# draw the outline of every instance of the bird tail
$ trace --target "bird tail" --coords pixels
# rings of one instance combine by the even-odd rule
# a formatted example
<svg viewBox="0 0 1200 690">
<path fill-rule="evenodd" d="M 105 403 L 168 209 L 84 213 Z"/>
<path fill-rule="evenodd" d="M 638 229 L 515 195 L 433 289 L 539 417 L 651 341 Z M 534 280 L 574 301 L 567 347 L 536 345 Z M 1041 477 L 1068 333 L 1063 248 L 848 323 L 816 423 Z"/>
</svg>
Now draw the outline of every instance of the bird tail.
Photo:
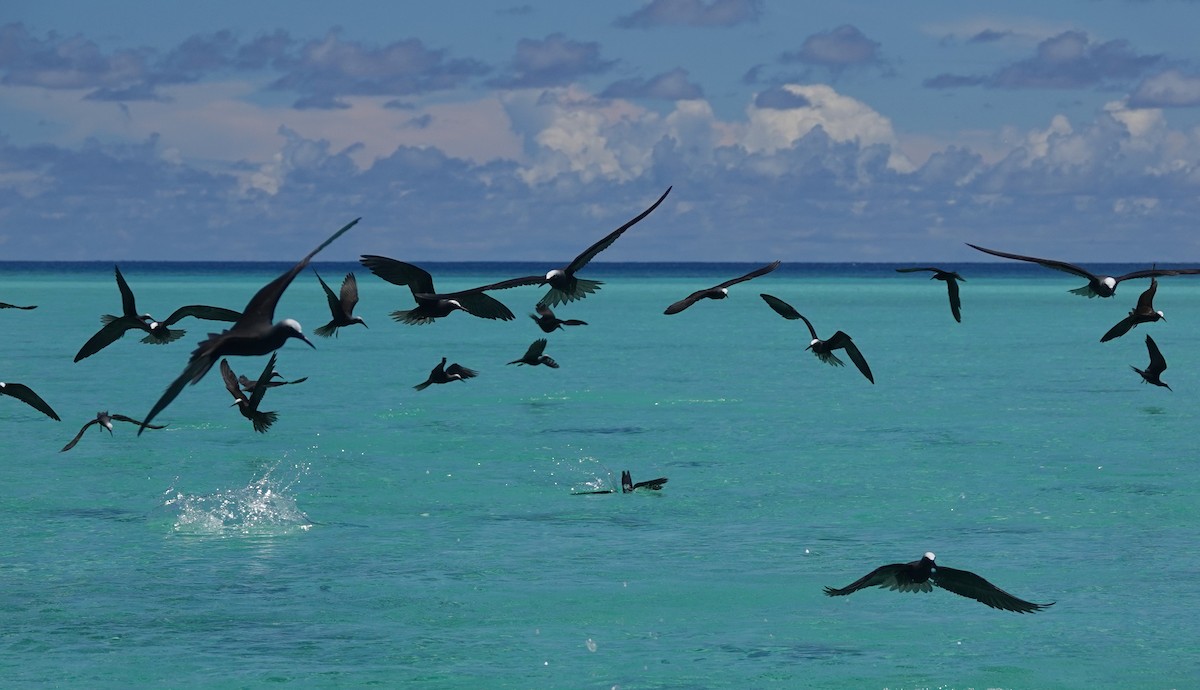
<svg viewBox="0 0 1200 690">
<path fill-rule="evenodd" d="M 109 314 L 105 314 L 100 317 L 101 324 L 106 325 L 118 319 L 119 317 Z"/>
<path fill-rule="evenodd" d="M 819 352 L 815 355 L 823 362 L 835 366 L 844 366 L 844 363 L 834 354 L 826 352 Z"/>
<path fill-rule="evenodd" d="M 1092 289 L 1090 285 L 1086 285 L 1079 288 L 1069 290 L 1070 293 L 1090 298 L 1094 298 L 1098 296 L 1096 292 Z"/>
<path fill-rule="evenodd" d="M 251 416 L 251 420 L 255 431 L 261 433 L 266 433 L 271 425 L 277 420 L 277 412 L 271 411 L 266 412 L 254 412 Z"/>
<path fill-rule="evenodd" d="M 555 369 L 559 368 L 559 364 L 555 360 L 548 356 L 544 355 L 542 357 L 542 364 Z"/>
<path fill-rule="evenodd" d="M 414 387 L 415 390 L 419 391 L 423 390 L 432 384 L 432 381 L 428 380 L 424 382 L 416 385 Z"/>
<path fill-rule="evenodd" d="M 318 336 L 327 338 L 336 335 L 338 328 L 331 320 L 331 322 L 314 330 L 314 333 Z"/>
<path fill-rule="evenodd" d="M 402 310 L 392 312 L 391 316 L 393 320 L 411 325 L 424 325 L 433 323 L 433 319 L 428 317 L 412 313 L 416 310 Z"/>
<path fill-rule="evenodd" d="M 588 279 L 576 278 L 574 287 L 569 292 L 553 288 L 539 301 L 551 307 L 581 299 L 599 290 L 603 282 Z"/>
<path fill-rule="evenodd" d="M 165 344 L 173 342 L 181 338 L 186 334 L 186 330 L 180 329 L 175 329 L 163 328 L 160 334 L 149 334 L 140 340 L 142 343 L 151 344 Z"/>
<path fill-rule="evenodd" d="M 574 326 L 589 325 L 585 321 L 574 319 L 570 319 L 562 321 L 562 325 L 569 326 Z"/>
</svg>

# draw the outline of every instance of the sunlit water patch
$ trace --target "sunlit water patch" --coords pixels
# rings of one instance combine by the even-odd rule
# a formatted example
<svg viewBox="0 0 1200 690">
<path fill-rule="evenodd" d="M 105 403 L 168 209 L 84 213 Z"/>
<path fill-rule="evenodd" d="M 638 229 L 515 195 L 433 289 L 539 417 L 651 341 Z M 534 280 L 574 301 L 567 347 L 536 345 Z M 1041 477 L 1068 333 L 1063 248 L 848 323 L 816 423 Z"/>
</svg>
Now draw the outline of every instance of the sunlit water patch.
<svg viewBox="0 0 1200 690">
<path fill-rule="evenodd" d="M 220 536 L 265 535 L 285 534 L 310 528 L 313 523 L 299 507 L 292 492 L 293 488 L 309 471 L 307 464 L 284 465 L 282 461 L 266 470 L 264 474 L 243 487 L 219 490 L 209 494 L 188 494 L 173 487 L 165 492 L 164 507 L 177 513 L 173 528 L 177 533 Z"/>
</svg>

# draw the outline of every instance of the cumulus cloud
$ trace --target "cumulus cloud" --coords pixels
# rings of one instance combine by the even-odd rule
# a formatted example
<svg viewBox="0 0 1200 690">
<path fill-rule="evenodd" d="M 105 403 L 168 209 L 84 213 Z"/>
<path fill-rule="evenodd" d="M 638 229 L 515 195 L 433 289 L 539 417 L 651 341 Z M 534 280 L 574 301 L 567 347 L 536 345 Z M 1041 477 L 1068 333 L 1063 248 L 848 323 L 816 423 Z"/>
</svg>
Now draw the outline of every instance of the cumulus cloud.
<svg viewBox="0 0 1200 690">
<path fill-rule="evenodd" d="M 603 98 L 642 98 L 664 100 L 687 100 L 703 98 L 703 90 L 699 85 L 688 80 L 688 72 L 680 67 L 668 72 L 657 75 L 648 79 L 634 78 L 616 81 L 599 94 Z"/>
<path fill-rule="evenodd" d="M 1200 76 L 1193 74 L 1186 74 L 1177 70 L 1169 70 L 1147 77 L 1136 87 L 1129 99 L 1129 106 L 1137 108 L 1154 108 L 1187 107 L 1200 105 Z"/>
<path fill-rule="evenodd" d="M 623 28 L 649 28 L 665 26 L 725 27 L 758 20 L 762 12 L 762 0 L 716 0 L 706 3 L 701 0 L 653 0 L 631 14 L 620 17 L 614 22 L 615 26 Z"/>
<path fill-rule="evenodd" d="M 503 88 L 533 88 L 559 86 L 565 85 L 581 77 L 605 72 L 614 65 L 615 61 L 602 59 L 598 42 L 582 42 L 569 39 L 561 33 L 554 33 L 543 39 L 523 39 L 518 42 L 515 55 L 510 64 L 508 74 L 489 81 L 491 85 Z"/>
<path fill-rule="evenodd" d="M 878 64 L 882 62 L 879 52 L 880 44 L 867 38 L 859 29 L 851 25 L 842 25 L 830 31 L 813 34 L 805 39 L 799 50 L 785 53 L 780 57 L 783 62 L 798 62 L 828 68 L 836 72 L 851 67 Z"/>
</svg>

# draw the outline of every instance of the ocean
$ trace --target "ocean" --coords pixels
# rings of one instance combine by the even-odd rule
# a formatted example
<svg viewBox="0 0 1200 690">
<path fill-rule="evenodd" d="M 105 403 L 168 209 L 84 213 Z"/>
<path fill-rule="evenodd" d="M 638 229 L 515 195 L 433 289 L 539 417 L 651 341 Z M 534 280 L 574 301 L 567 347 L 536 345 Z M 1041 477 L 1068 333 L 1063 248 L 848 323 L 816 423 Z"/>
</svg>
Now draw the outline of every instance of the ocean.
<svg viewBox="0 0 1200 690">
<path fill-rule="evenodd" d="M 270 389 L 262 404 L 280 416 L 267 434 L 254 433 L 213 370 L 157 417 L 165 430 L 90 429 L 71 452 L 58 451 L 99 409 L 143 419 L 199 339 L 228 325 L 185 319 L 186 337 L 171 345 L 143 345 L 133 333 L 77 364 L 74 353 L 121 304 L 110 264 L 0 263 L 0 302 L 39 305 L 35 311 L 0 310 L 0 380 L 30 385 L 63 417 L 57 423 L 11 397 L 0 397 L 0 682 L 3 687 L 154 688 L 325 687 L 644 689 L 721 688 L 1183 688 L 1200 686 L 1200 531 L 1197 432 L 1200 401 L 1200 279 L 1162 278 L 1154 305 L 1168 317 L 1104 344 L 1098 338 L 1132 308 L 1147 281 L 1129 280 L 1108 300 L 1068 294 L 1084 280 L 1018 262 L 945 265 L 962 273 L 962 324 L 951 319 L 944 283 L 885 264 L 791 264 L 670 317 L 662 309 L 689 293 L 747 272 L 751 264 L 593 264 L 579 275 L 605 281 L 600 291 L 555 313 L 589 323 L 545 336 L 559 369 L 507 365 L 543 334 L 528 317 L 542 290 L 519 288 L 493 293 L 517 315 L 510 323 L 456 313 L 429 326 L 399 325 L 388 313 L 413 306 L 410 294 L 352 263 L 315 263 L 334 289 L 351 269 L 358 278 L 365 321 L 326 340 L 311 335 L 330 315 L 313 272 L 300 274 L 276 312 L 300 321 L 317 348 L 292 340 L 277 353 L 280 374 L 305 383 Z M 181 305 L 200 303 L 238 309 L 288 264 L 127 264 L 120 267 L 143 310 L 162 318 Z M 843 587 L 881 565 L 915 560 L 930 550 L 941 565 L 973 571 L 1020 598 L 1054 606 L 1029 616 L 997 610 L 941 589 L 915 595 L 874 588 L 832 599 L 822 587 Z M 798 308 L 825 339 L 840 329 L 851 336 L 874 371 L 874 386 L 852 366 L 826 366 L 809 352 L 807 328 L 774 313 L 758 296 L 769 292 Z M 443 292 L 547 270 L 548 264 L 426 264 Z M 1170 365 L 1162 377 L 1174 390 L 1144 385 L 1129 366 L 1147 366 L 1146 334 L 1152 334 Z M 477 379 L 414 390 L 443 356 L 479 372 Z M 623 469 L 637 481 L 667 476 L 663 490 L 618 493 Z M 230 358 L 233 371 L 256 379 L 267 359 Z M 617 486 L 616 494 L 572 495 Z M 1120 273 L 1142 266 L 1095 267 Z"/>
</svg>

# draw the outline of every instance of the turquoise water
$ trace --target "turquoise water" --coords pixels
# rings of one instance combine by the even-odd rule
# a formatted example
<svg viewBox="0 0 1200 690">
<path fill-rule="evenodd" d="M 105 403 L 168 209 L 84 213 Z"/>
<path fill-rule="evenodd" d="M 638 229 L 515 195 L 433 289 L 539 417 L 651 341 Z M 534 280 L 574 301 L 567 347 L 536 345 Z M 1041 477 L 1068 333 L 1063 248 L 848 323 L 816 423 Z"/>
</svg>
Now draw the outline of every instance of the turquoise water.
<svg viewBox="0 0 1200 690">
<path fill-rule="evenodd" d="M 963 324 L 951 320 L 943 283 L 873 265 L 791 265 L 669 318 L 661 310 L 689 292 L 746 272 L 748 265 L 592 265 L 585 275 L 607 281 L 600 293 L 556 312 L 591 324 L 553 333 L 547 351 L 562 368 L 505 366 L 542 334 L 526 316 L 542 292 L 528 287 L 496 293 L 519 317 L 508 324 L 457 314 L 425 328 L 394 324 L 386 314 L 412 304 L 407 292 L 357 268 L 366 328 L 281 349 L 277 369 L 307 383 L 271 390 L 263 405 L 280 416 L 268 435 L 254 434 L 213 371 L 160 414 L 161 432 L 118 423 L 113 436 L 93 428 L 71 452 L 57 452 L 100 409 L 142 418 L 211 324 L 187 319 L 185 339 L 167 346 L 142 345 L 132 334 L 76 365 L 71 357 L 120 303 L 110 265 L 0 264 L 0 301 L 39 304 L 33 312 L 0 311 L 0 379 L 33 386 L 64 419 L 55 423 L 12 398 L 0 398 L 0 675 L 4 687 L 414 687 L 441 688 L 1168 688 L 1200 685 L 1197 423 L 1200 379 L 1200 281 L 1183 277 L 1162 280 L 1155 303 L 1168 317 L 1104 345 L 1098 338 L 1133 306 L 1145 282 L 1129 281 L 1112 300 L 1088 300 L 1066 293 L 1083 281 L 1042 269 L 1008 264 L 961 265 Z M 200 302 L 238 309 L 284 265 L 128 265 L 121 266 L 143 310 L 162 318 L 179 305 Z M 832 600 L 821 587 L 846 585 L 880 564 L 913 560 L 932 550 L 941 564 L 975 571 L 1021 598 L 1057 604 L 1036 616 L 997 611 L 942 590 L 914 595 L 871 589 Z M 782 320 L 758 298 L 767 291 L 797 306 L 824 336 L 849 332 L 870 363 L 878 384 L 812 357 L 803 323 Z M 298 318 L 309 334 L 328 319 L 322 291 L 309 272 L 289 289 L 276 315 Z M 478 264 L 430 267 L 444 292 L 547 268 Z M 1145 333 L 1152 333 L 1169 362 L 1169 390 L 1143 385 L 1129 365 L 1146 366 Z M 612 486 L 626 468 L 635 480 L 670 477 L 659 493 L 571 496 L 571 491 Z M 443 356 L 481 372 L 477 379 L 413 391 Z M 256 377 L 267 358 L 233 358 L 234 371 Z M 351 264 L 317 264 L 327 283 L 337 285 Z"/>
</svg>

